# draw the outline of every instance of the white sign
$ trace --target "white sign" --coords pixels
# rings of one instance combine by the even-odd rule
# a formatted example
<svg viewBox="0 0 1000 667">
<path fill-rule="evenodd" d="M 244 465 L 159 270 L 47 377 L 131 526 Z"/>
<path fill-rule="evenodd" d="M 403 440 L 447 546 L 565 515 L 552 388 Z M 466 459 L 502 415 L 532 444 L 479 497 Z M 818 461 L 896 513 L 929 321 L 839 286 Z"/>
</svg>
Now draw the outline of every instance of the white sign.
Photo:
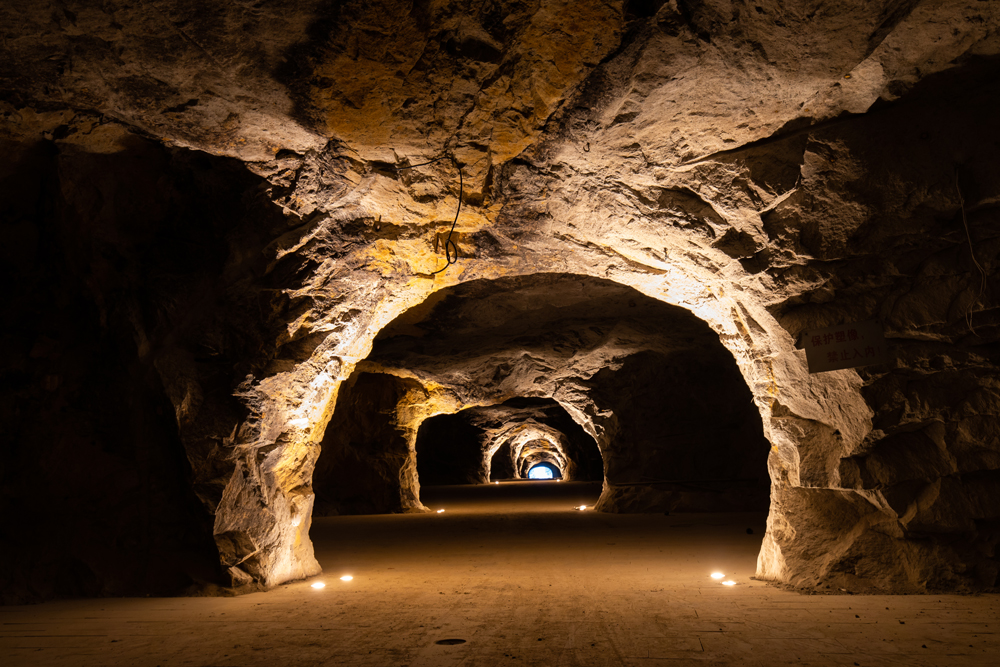
<svg viewBox="0 0 1000 667">
<path fill-rule="evenodd" d="M 810 373 L 816 373 L 885 363 L 889 361 L 886 344 L 880 322 L 873 320 L 849 324 L 809 332 L 805 335 L 804 344 Z"/>
</svg>

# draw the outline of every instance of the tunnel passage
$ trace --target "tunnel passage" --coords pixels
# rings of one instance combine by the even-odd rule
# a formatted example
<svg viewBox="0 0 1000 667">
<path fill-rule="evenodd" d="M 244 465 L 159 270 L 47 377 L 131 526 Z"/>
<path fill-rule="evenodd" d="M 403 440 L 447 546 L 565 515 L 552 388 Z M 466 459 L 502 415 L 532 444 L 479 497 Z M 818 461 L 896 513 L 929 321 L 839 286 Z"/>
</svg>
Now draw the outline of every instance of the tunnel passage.
<svg viewBox="0 0 1000 667">
<path fill-rule="evenodd" d="M 553 443 L 545 439 L 536 439 L 526 443 L 523 449 L 528 450 L 521 458 L 522 462 L 523 477 L 529 479 L 561 479 L 564 467 L 561 463 L 558 451 Z"/>
<path fill-rule="evenodd" d="M 368 361 L 384 371 L 412 377 L 427 386 L 444 387 L 452 401 L 484 406 L 427 419 L 420 427 L 415 451 L 421 483 L 473 483 L 497 478 L 490 468 L 505 444 L 502 438 L 490 445 L 491 457 L 476 461 L 474 441 L 482 438 L 469 426 L 471 411 L 509 410 L 509 401 L 546 401 L 556 405 L 600 447 L 607 484 L 598 509 L 615 512 L 744 510 L 767 508 L 769 481 L 766 465 L 769 448 L 753 398 L 733 358 L 710 327 L 687 310 L 661 302 L 630 288 L 607 280 L 567 274 L 540 274 L 471 282 L 441 290 L 388 325 L 376 339 Z M 522 438 L 505 450 L 511 465 L 499 464 L 496 472 L 524 479 L 534 461 L 519 459 L 517 448 L 529 441 Z M 463 448 L 461 453 L 443 454 L 452 445 Z M 593 476 L 593 458 L 584 474 Z M 576 472 L 567 464 L 568 479 Z"/>
<path fill-rule="evenodd" d="M 399 478 L 400 470 L 405 468 L 408 456 L 407 434 L 397 423 L 395 410 L 400 400 L 410 391 L 420 387 L 416 382 L 388 375 L 356 371 L 341 387 L 334 413 L 325 432 L 313 477 L 313 487 L 315 495 L 314 513 L 319 516 L 345 514 L 363 514 L 395 512 L 402 509 Z"/>
<path fill-rule="evenodd" d="M 596 440 L 556 401 L 546 398 L 519 397 L 505 401 L 503 408 L 518 408 L 524 429 L 511 428 L 519 423 L 513 419 L 507 419 L 507 428 L 498 432 L 498 436 L 491 448 L 495 451 L 490 462 L 490 480 L 527 477 L 525 463 L 532 451 L 531 441 L 525 441 L 519 450 L 513 441 L 521 433 L 529 433 L 528 425 L 535 424 L 553 429 L 545 437 L 537 439 L 540 443 L 546 443 L 545 448 L 554 451 L 550 459 L 554 462 L 561 459 L 560 473 L 562 477 L 579 481 L 602 481 L 604 476 L 604 461 Z"/>
<path fill-rule="evenodd" d="M 420 425 L 416 441 L 417 469 L 420 483 L 428 485 L 467 484 L 483 483 L 491 480 L 527 478 L 527 467 L 544 459 L 554 463 L 563 477 L 584 481 L 597 481 L 603 479 L 603 461 L 596 441 L 553 399 L 517 397 L 498 405 L 468 408 L 457 413 L 433 416 Z"/>
<path fill-rule="evenodd" d="M 609 489 L 598 508 L 638 512 L 663 509 L 691 511 L 767 510 L 769 503 L 770 480 L 765 466 L 769 448 L 752 396 L 731 356 L 721 346 L 702 350 L 697 354 L 689 352 L 667 353 L 644 351 L 631 356 L 616 370 L 604 368 L 591 378 L 594 399 L 618 415 L 618 429 L 607 449 Z"/>
</svg>

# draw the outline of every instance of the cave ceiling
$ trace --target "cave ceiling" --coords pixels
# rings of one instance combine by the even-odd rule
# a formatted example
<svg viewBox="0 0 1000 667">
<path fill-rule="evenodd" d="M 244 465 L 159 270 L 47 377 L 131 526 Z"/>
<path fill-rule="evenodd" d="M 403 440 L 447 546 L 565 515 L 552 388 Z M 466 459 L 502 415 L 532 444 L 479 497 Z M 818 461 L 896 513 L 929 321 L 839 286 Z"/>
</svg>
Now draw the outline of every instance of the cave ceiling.
<svg viewBox="0 0 1000 667">
<path fill-rule="evenodd" d="M 1000 5 L 982 0 L 816 0 L 448 1 L 163 0 L 143 3 L 10 0 L 0 5 L 0 135 L 8 156 L 0 177 L 13 185 L 28 165 L 51 160 L 52 197 L 81 220 L 72 274 L 107 322 L 119 322 L 171 402 L 199 497 L 214 517 L 214 536 L 234 582 L 274 584 L 317 571 L 307 535 L 312 470 L 341 387 L 355 372 L 390 375 L 404 445 L 427 417 L 498 405 L 521 395 L 555 400 L 599 443 L 609 423 L 593 378 L 650 358 L 725 356 L 744 380 L 772 447 L 767 464 L 776 490 L 759 574 L 785 581 L 817 581 L 816 566 L 791 540 L 826 545 L 830 535 L 793 517 L 837 515 L 848 535 L 825 568 L 896 539 L 880 581 L 920 588 L 923 564 L 952 558 L 905 542 L 909 532 L 951 531 L 966 487 L 953 476 L 998 470 L 996 354 L 1000 128 Z M 878 318 L 896 355 L 889 368 L 809 375 L 801 347 L 806 330 Z M 172 221 L 160 206 L 184 211 L 187 248 L 205 248 L 182 281 L 137 258 L 160 237 L 142 232 Z M 935 463 L 896 470 L 885 453 L 919 431 Z M 188 186 L 206 201 L 227 203 L 189 211 L 173 203 Z M 986 520 L 1000 511 L 979 505 L 969 514 Z M 115 189 L 114 179 L 138 183 L 131 194 Z"/>
</svg>

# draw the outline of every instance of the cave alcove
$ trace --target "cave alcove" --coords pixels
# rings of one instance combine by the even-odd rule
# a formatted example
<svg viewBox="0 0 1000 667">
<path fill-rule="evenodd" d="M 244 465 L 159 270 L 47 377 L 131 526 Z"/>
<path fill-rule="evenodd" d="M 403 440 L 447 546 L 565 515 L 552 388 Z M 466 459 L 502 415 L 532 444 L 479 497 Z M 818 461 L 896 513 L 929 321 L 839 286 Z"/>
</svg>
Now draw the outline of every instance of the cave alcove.
<svg viewBox="0 0 1000 667">
<path fill-rule="evenodd" d="M 3 420 L 5 436 L 12 443 L 0 472 L 5 506 L 0 546 L 9 559 L 0 574 L 4 602 L 29 601 L 54 597 L 176 593 L 183 590 L 227 584 L 213 532 L 214 510 L 223 493 L 226 462 L 218 447 L 246 414 L 232 388 L 264 364 L 267 328 L 253 294 L 238 294 L 232 287 L 261 266 L 251 250 L 262 246 L 260 238 L 285 225 L 273 205 L 262 198 L 261 181 L 237 161 L 169 147 L 132 135 L 117 152 L 95 153 L 47 142 L 13 145 L 0 175 L 3 224 L 11 242 L 3 245 L 4 261 L 12 287 L 3 306 L 11 326 L 4 328 Z"/>
<path fill-rule="evenodd" d="M 462 417 L 460 412 L 460 416 L 438 415 L 425 420 L 419 427 L 415 447 L 419 484 L 428 486 L 484 483 L 482 440 L 486 434 L 483 428 Z"/>
<path fill-rule="evenodd" d="M 397 512 L 405 508 L 399 478 L 408 461 L 408 441 L 406 431 L 398 426 L 395 407 L 409 392 L 419 389 L 419 383 L 385 374 L 356 371 L 342 386 L 332 418 L 325 431 L 311 484 L 315 494 L 314 511 L 317 515 L 362 514 Z"/>
<path fill-rule="evenodd" d="M 495 451 L 490 462 L 490 481 L 509 480 L 516 478 L 516 470 L 510 440 L 505 440 Z"/>
</svg>

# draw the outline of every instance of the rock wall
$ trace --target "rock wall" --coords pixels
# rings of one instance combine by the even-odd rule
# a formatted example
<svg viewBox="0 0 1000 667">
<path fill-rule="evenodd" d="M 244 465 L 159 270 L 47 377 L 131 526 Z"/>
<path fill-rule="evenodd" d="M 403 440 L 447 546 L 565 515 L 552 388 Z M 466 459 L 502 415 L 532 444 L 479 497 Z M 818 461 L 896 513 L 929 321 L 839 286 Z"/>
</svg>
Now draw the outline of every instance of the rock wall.
<svg viewBox="0 0 1000 667">
<path fill-rule="evenodd" d="M 848 528 L 833 534 L 823 521 L 799 518 L 793 530 L 780 531 L 789 545 L 819 533 L 839 556 L 826 568 L 815 568 L 794 580 L 804 585 L 828 585 L 834 577 L 855 589 L 867 586 L 895 590 L 996 586 L 998 537 L 988 488 L 996 477 L 996 357 L 992 351 L 997 337 L 996 284 L 997 175 L 984 156 L 998 145 L 995 132 L 968 133 L 969 127 L 984 127 L 978 116 L 998 93 L 995 86 L 973 86 L 963 77 L 931 77 L 913 89 L 911 102 L 818 132 L 803 148 L 803 184 L 806 200 L 794 195 L 776 208 L 765 223 L 780 236 L 789 228 L 808 252 L 839 257 L 828 269 L 814 274 L 821 284 L 804 297 L 784 303 L 776 313 L 793 336 L 830 323 L 878 318 L 885 328 L 893 360 L 887 367 L 861 368 L 862 394 L 873 411 L 873 430 L 856 449 L 839 459 L 837 487 L 855 490 L 856 497 L 833 491 L 816 503 L 853 518 Z M 774 494 L 780 508 L 786 495 L 794 507 L 804 500 L 780 482 Z"/>
</svg>

